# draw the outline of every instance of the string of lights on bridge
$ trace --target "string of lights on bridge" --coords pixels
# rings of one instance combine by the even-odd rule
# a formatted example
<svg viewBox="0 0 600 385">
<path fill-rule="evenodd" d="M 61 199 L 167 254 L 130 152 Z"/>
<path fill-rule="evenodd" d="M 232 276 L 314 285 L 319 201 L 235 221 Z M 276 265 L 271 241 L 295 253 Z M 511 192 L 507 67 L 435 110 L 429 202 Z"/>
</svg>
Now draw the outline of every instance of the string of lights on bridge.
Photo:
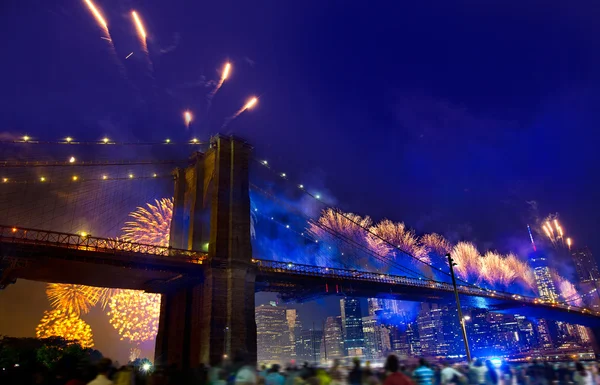
<svg viewBox="0 0 600 385">
<path fill-rule="evenodd" d="M 35 179 L 26 179 L 2 177 L 1 180 L 1 184 L 42 184 L 75 182 L 80 183 L 86 182 L 101 181 L 137 180 L 160 179 L 173 179 L 172 174 L 162 175 L 156 173 L 146 176 L 137 176 L 130 172 L 127 176 L 121 177 L 112 177 L 107 174 L 103 174 L 99 177 L 87 178 L 80 177 L 79 175 L 73 175 L 68 178 L 50 178 L 46 176 L 40 176 Z"/>
<path fill-rule="evenodd" d="M 207 145 L 210 143 L 201 141 L 197 138 L 193 138 L 188 141 L 180 142 L 175 142 L 168 138 L 163 141 L 142 142 L 140 141 L 137 142 L 115 141 L 107 137 L 104 137 L 95 141 L 80 141 L 70 137 L 59 140 L 39 140 L 26 135 L 24 135 L 18 139 L 10 140 L 4 140 L 0 141 L 0 144 L 34 144 L 57 145 L 111 145 L 134 146 L 147 146 L 170 145 L 193 145 L 197 146 L 202 145 Z"/>
</svg>

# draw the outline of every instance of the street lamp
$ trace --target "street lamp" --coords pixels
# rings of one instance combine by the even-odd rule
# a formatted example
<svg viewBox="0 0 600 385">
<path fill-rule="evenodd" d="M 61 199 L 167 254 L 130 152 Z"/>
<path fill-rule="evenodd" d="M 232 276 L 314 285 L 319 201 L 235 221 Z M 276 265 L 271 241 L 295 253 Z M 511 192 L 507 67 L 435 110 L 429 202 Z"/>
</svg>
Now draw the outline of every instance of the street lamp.
<svg viewBox="0 0 600 385">
<path fill-rule="evenodd" d="M 456 264 L 453 260 L 449 252 L 447 255 L 452 281 L 456 302 L 458 314 L 459 322 L 461 327 L 467 360 L 470 364 L 471 360 L 471 356 L 467 337 L 465 323 L 466 317 L 463 317 L 459 296 L 457 288 L 455 275 L 454 271 L 454 267 Z"/>
</svg>

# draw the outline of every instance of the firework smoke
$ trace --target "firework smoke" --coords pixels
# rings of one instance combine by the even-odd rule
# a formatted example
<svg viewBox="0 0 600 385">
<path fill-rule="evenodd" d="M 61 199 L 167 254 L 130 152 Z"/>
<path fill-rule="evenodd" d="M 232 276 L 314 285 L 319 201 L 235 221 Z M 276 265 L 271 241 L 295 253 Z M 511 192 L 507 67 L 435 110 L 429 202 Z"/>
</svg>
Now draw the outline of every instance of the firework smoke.
<svg viewBox="0 0 600 385">
<path fill-rule="evenodd" d="M 110 299 L 108 316 L 110 317 L 109 322 L 119 333 L 122 340 L 126 339 L 136 343 L 152 340 L 156 337 L 158 329 L 161 296 L 158 294 L 152 294 L 134 290 L 122 290 Z"/>
<path fill-rule="evenodd" d="M 57 309 L 49 311 L 45 311 L 42 319 L 36 328 L 36 338 L 61 337 L 68 341 L 77 342 L 84 348 L 92 348 L 94 344 L 91 327 L 81 319 L 78 315 L 73 312 L 69 313 L 63 310 Z"/>
<path fill-rule="evenodd" d="M 571 305 L 580 306 L 584 303 L 581 297 L 573 284 L 558 273 L 558 271 L 554 269 L 550 269 L 550 273 L 554 286 L 558 292 L 560 300 L 566 302 Z"/>
<path fill-rule="evenodd" d="M 123 228 L 123 233 L 122 240 L 130 242 L 154 245 L 166 247 L 169 245 L 169 235 L 171 222 L 173 211 L 173 198 L 163 198 L 159 200 L 155 200 L 155 205 L 148 203 L 147 208 L 139 207 L 128 216 L 134 220 L 126 222 Z"/>
</svg>

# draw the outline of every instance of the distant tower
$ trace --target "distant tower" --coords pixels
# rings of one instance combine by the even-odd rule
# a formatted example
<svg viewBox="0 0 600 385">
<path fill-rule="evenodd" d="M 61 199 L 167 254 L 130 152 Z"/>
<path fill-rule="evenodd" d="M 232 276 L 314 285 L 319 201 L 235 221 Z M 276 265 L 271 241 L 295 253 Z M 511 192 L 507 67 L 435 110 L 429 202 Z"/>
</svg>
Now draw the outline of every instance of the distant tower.
<svg viewBox="0 0 600 385">
<path fill-rule="evenodd" d="M 325 359 L 325 355 L 328 362 L 334 359 L 339 359 L 344 357 L 344 340 L 342 332 L 342 324 L 341 317 L 327 317 L 324 327 L 324 345 L 322 361 Z"/>
<path fill-rule="evenodd" d="M 257 331 L 257 352 L 258 362 L 262 364 L 284 364 L 290 360 L 290 353 L 289 328 L 285 308 L 276 306 L 272 303 L 268 305 L 262 305 L 255 308 Z"/>
<path fill-rule="evenodd" d="M 364 339 L 360 301 L 358 298 L 345 298 L 340 300 L 341 316 L 344 339 L 344 348 L 347 356 L 352 357 L 363 357 Z"/>
<path fill-rule="evenodd" d="M 596 262 L 590 250 L 586 247 L 573 251 L 572 256 L 579 281 L 579 290 L 582 295 L 586 305 L 597 311 L 600 311 L 600 273 Z"/>
<path fill-rule="evenodd" d="M 541 252 L 534 252 L 531 258 L 531 265 L 534 271 L 534 275 L 540 298 L 549 301 L 555 301 L 558 299 L 558 295 L 552 279 L 546 258 Z"/>
</svg>

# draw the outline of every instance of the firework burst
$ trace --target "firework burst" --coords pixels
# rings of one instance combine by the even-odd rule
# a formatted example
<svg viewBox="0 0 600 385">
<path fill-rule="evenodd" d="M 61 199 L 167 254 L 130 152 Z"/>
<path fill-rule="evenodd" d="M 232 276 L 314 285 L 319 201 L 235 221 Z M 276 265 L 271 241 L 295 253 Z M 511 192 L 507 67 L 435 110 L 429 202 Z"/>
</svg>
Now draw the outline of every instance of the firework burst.
<svg viewBox="0 0 600 385">
<path fill-rule="evenodd" d="M 421 262 L 429 264 L 430 260 L 428 254 L 428 249 L 420 243 L 418 238 L 413 230 L 407 228 L 404 223 L 395 223 L 386 219 L 377 224 L 370 229 L 372 233 L 395 246 L 403 252 L 413 256 Z M 390 250 L 395 256 L 397 255 L 396 250 L 390 249 Z M 372 234 L 368 234 L 369 238 L 373 236 Z"/>
<path fill-rule="evenodd" d="M 99 288 L 89 286 L 70 284 L 63 284 L 49 283 L 46 288 L 46 293 L 53 307 L 60 309 L 68 313 L 73 313 L 78 316 L 82 314 L 88 313 L 91 307 L 95 306 L 98 301 L 98 297 L 97 292 Z"/>
<path fill-rule="evenodd" d="M 470 282 L 478 278 L 480 266 L 480 255 L 476 247 L 471 242 L 460 242 L 455 245 L 451 253 L 452 258 L 456 264 L 454 268 L 459 277 Z"/>
<path fill-rule="evenodd" d="M 521 261 L 514 253 L 509 253 L 503 260 L 503 262 L 510 270 L 515 272 L 517 280 L 523 286 L 527 289 L 535 292 L 537 288 L 535 281 L 535 277 L 533 271 L 527 262 Z"/>
<path fill-rule="evenodd" d="M 148 203 L 147 208 L 139 207 L 128 216 L 134 220 L 126 222 L 122 230 L 124 233 L 121 239 L 129 242 L 154 245 L 166 247 L 169 245 L 169 235 L 171 222 L 173 211 L 173 198 L 163 198 L 159 200 L 155 200 L 155 205 Z"/>
<path fill-rule="evenodd" d="M 449 241 L 442 236 L 436 233 L 432 233 L 423 235 L 420 240 L 421 244 L 425 246 L 425 247 L 439 256 L 444 256 L 452 251 L 453 246 Z"/>
<path fill-rule="evenodd" d="M 76 314 L 72 312 L 70 313 L 60 309 L 56 309 L 49 311 L 45 311 L 42 319 L 36 328 L 36 334 L 37 338 L 61 337 L 68 341 L 77 342 L 84 348 L 90 348 L 94 346 L 93 337 L 91 327 Z"/>
<path fill-rule="evenodd" d="M 480 280 L 484 280 L 493 286 L 501 286 L 506 288 L 516 280 L 517 276 L 517 272 L 511 269 L 511 267 L 506 262 L 506 258 L 496 252 L 488 251 L 480 260 Z"/>
<path fill-rule="evenodd" d="M 161 297 L 160 294 L 151 294 L 133 290 L 122 290 L 111 298 L 109 304 L 110 311 L 108 313 L 110 323 L 118 332 L 121 336 L 121 340 L 126 339 L 136 343 L 152 340 L 156 337 L 158 329 Z"/>
</svg>

